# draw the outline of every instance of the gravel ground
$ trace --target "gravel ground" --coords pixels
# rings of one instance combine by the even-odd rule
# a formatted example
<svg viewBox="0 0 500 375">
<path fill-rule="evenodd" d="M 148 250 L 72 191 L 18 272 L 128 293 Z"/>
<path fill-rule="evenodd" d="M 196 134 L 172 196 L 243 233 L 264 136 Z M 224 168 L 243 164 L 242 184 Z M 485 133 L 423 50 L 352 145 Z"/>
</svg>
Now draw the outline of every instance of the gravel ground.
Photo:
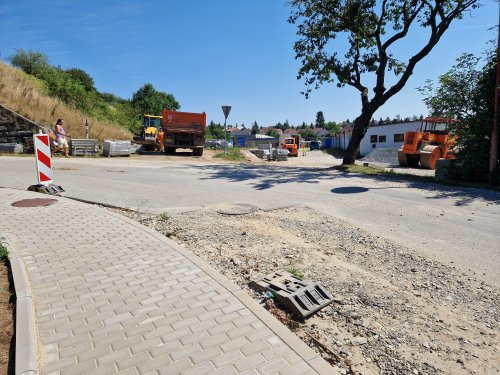
<svg viewBox="0 0 500 375">
<path fill-rule="evenodd" d="M 244 288 L 294 331 L 300 337 L 345 374 L 500 374 L 500 368 L 500 297 L 498 290 L 452 267 L 415 255 L 412 251 L 330 216 L 326 216 L 306 206 L 299 206 L 266 212 L 237 207 L 212 208 L 170 216 L 127 211 L 121 213 L 162 233 L 198 255 L 231 280 Z M 334 302 L 306 320 L 298 321 L 261 295 L 248 288 L 248 281 L 279 270 L 286 270 L 322 284 L 334 297 Z M 231 213 L 251 212 L 246 214 L 227 215 Z"/>
</svg>

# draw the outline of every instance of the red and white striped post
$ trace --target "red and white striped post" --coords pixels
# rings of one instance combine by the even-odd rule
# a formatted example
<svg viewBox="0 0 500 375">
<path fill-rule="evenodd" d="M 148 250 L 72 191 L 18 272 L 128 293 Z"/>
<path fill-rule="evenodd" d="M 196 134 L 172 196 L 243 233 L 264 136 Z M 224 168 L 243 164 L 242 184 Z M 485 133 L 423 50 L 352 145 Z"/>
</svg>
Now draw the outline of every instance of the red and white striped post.
<svg viewBox="0 0 500 375">
<path fill-rule="evenodd" d="M 53 181 L 53 176 L 51 160 L 50 141 L 49 135 L 45 134 L 35 134 L 34 137 L 34 142 L 37 176 L 38 183 L 44 185 L 50 185 Z"/>
</svg>

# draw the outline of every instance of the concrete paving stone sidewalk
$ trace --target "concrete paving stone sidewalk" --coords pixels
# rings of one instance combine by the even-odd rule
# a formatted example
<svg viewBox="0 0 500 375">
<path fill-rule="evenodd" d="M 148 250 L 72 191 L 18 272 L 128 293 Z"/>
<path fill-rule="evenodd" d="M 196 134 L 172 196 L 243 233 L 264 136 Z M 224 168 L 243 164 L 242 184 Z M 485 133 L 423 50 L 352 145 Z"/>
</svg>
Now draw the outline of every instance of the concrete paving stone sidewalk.
<svg viewBox="0 0 500 375">
<path fill-rule="evenodd" d="M 301 341 L 242 290 L 193 254 L 162 235 L 138 223 L 99 207 L 67 199 L 18 190 L 0 188 L 0 236 L 10 251 L 18 304 L 16 374 L 220 374 L 333 374 L 338 373 L 316 353 Z M 12 202 L 36 198 L 56 199 L 54 204 L 42 207 L 13 207 Z"/>
</svg>

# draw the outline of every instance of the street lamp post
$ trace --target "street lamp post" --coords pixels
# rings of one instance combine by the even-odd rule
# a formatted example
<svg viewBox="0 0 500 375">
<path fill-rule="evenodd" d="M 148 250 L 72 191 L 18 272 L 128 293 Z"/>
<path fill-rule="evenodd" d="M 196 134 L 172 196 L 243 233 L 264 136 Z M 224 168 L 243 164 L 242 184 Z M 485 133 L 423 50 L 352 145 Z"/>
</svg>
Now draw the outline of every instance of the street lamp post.
<svg viewBox="0 0 500 375">
<path fill-rule="evenodd" d="M 227 140 L 227 134 L 226 125 L 226 121 L 231 109 L 231 106 L 222 106 L 222 109 L 225 117 L 224 126 L 224 137 L 225 135 L 224 144 L 224 154 L 226 154 Z"/>
</svg>

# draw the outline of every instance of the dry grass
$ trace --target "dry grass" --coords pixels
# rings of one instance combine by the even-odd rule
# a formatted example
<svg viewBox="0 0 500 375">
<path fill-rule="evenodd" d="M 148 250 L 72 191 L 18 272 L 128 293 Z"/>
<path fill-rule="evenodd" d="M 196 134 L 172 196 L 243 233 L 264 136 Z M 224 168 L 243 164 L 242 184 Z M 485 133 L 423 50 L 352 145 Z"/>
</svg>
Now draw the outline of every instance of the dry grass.
<svg viewBox="0 0 500 375">
<path fill-rule="evenodd" d="M 85 122 L 86 116 L 80 112 L 70 108 L 58 99 L 52 98 L 47 96 L 42 82 L 37 80 L 18 69 L 12 67 L 4 63 L 0 62 L 0 103 L 26 117 L 43 127 L 52 128 L 58 118 L 63 118 L 65 122 L 65 129 L 70 138 L 85 138 Z M 126 140 L 132 138 L 132 133 L 125 129 L 115 124 L 98 120 L 94 118 L 88 118 L 90 134 L 90 138 L 99 139 L 119 139 Z"/>
</svg>

